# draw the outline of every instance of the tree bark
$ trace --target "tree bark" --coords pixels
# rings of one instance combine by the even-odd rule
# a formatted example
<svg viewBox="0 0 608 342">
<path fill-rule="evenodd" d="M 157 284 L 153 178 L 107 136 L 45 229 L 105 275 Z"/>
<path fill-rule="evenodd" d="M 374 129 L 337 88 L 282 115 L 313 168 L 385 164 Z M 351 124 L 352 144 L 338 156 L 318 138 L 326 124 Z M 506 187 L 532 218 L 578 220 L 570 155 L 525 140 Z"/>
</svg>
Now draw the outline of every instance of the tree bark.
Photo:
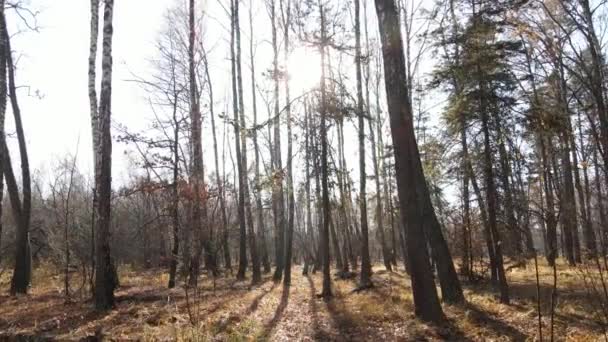
<svg viewBox="0 0 608 342">
<path fill-rule="evenodd" d="M 255 69 L 253 35 L 250 35 L 250 51 L 251 77 L 252 104 L 253 118 L 253 141 L 255 152 L 255 164 L 254 195 L 256 203 L 256 208 L 258 232 L 260 241 L 259 242 L 264 273 L 269 273 L 271 269 L 268 252 L 263 214 L 262 198 L 260 182 L 260 150 L 258 142 L 257 104 L 257 99 Z M 249 13 L 250 32 L 254 32 L 253 25 L 253 15 L 252 11 L 253 5 L 253 0 L 250 0 Z"/>
<path fill-rule="evenodd" d="M 171 187 L 172 204 L 171 205 L 171 220 L 173 231 L 173 244 L 171 252 L 171 258 L 169 272 L 168 288 L 172 288 L 175 287 L 179 252 L 179 196 L 178 188 L 179 174 L 179 123 L 177 117 L 177 106 L 178 94 L 174 93 L 174 104 L 172 116 L 173 124 L 173 144 L 172 148 L 173 158 L 173 163 L 172 167 L 173 177 Z"/>
<path fill-rule="evenodd" d="M 359 288 L 367 288 L 372 286 L 371 275 L 372 271 L 369 250 L 369 243 L 368 228 L 366 182 L 367 175 L 365 169 L 366 165 L 365 160 L 365 129 L 364 106 L 363 99 L 361 55 L 360 4 L 360 0 L 354 0 L 355 4 L 355 34 L 356 38 L 355 47 L 355 56 L 357 89 L 358 135 L 359 149 L 360 193 L 359 198 L 362 242 L 361 240 L 361 269 L 359 283 Z M 380 226 L 382 223 L 382 213 L 380 196 L 378 196 L 378 201 L 377 219 Z M 373 155 L 376 177 L 376 187 L 379 191 L 378 172 L 375 150 Z M 370 129 L 373 133 L 373 129 L 370 124 Z M 390 262 L 387 268 L 390 269 Z"/>
<path fill-rule="evenodd" d="M 283 278 L 284 262 L 284 246 L 285 216 L 283 182 L 283 170 L 281 152 L 281 131 L 280 127 L 279 92 L 279 71 L 278 56 L 279 58 L 277 31 L 277 17 L 275 0 L 271 0 L 271 22 L 273 57 L 274 98 L 275 96 L 273 125 L 274 131 L 274 145 L 272 150 L 274 165 L 272 178 L 273 180 L 273 205 L 275 208 L 275 269 L 273 276 L 273 281 L 279 281 Z"/>
<path fill-rule="evenodd" d="M 238 93 L 239 103 L 240 130 L 241 138 L 241 156 L 242 160 L 241 165 L 241 182 L 238 186 L 243 188 L 245 209 L 247 217 L 246 217 L 248 229 L 248 238 L 252 267 L 252 284 L 256 284 L 261 281 L 260 262 L 258 256 L 258 251 L 256 242 L 256 238 L 254 230 L 254 224 L 251 206 L 248 177 L 247 141 L 247 131 L 244 110 L 244 93 L 242 77 L 240 20 L 239 15 L 239 0 L 237 0 L 234 7 L 235 9 L 236 52 L 237 74 Z"/>
<path fill-rule="evenodd" d="M 96 241 L 95 306 L 96 310 L 106 310 L 112 308 L 114 304 L 114 290 L 118 282 L 110 251 L 111 197 L 111 162 L 112 152 L 111 119 L 112 67 L 113 10 L 114 0 L 105 0 L 103 23 L 102 73 L 98 120 L 97 126 L 93 133 L 98 135 L 97 145 L 95 147 L 95 192 L 97 196 L 97 201 L 95 207 L 96 215 Z"/>
<path fill-rule="evenodd" d="M 224 260 L 226 269 L 232 270 L 228 240 L 228 224 L 224 185 L 225 185 L 222 177 L 220 175 L 218 149 L 214 105 L 214 96 L 211 78 L 210 75 L 207 54 L 203 46 L 203 60 L 206 78 L 208 84 L 209 94 L 209 112 L 211 119 L 211 123 L 213 142 L 214 159 L 216 179 L 218 190 L 218 197 L 220 204 L 221 217 L 222 223 L 221 240 Z"/>
<path fill-rule="evenodd" d="M 424 232 L 424 201 L 430 201 L 428 189 L 423 175 L 421 162 L 415 137 L 409 101 L 409 91 L 406 85 L 405 65 L 403 51 L 403 46 L 396 7 L 393 0 L 376 0 L 375 2 L 383 53 L 385 82 L 391 130 L 395 155 L 395 165 L 399 199 L 401 206 L 403 223 L 407 230 L 407 246 L 411 269 L 411 276 L 415 313 L 421 319 L 438 323 L 445 321 L 445 317 L 440 306 L 431 270 Z"/>
<path fill-rule="evenodd" d="M 323 225 L 321 233 L 321 253 L 323 276 L 321 297 L 328 299 L 332 296 L 330 273 L 330 263 L 329 234 L 331 215 L 328 180 L 329 176 L 328 163 L 328 145 L 327 122 L 326 77 L 325 65 L 326 53 L 326 26 L 325 9 L 323 5 L 320 5 L 321 42 L 319 47 L 321 58 L 321 81 L 320 79 L 321 97 L 320 111 L 321 121 L 320 131 L 321 139 L 321 168 L 322 200 Z"/>
<path fill-rule="evenodd" d="M 287 153 L 287 182 L 288 204 L 288 219 L 285 240 L 284 285 L 289 286 L 291 282 L 291 271 L 292 253 L 295 203 L 293 177 L 293 148 L 292 117 L 289 78 L 288 62 L 290 45 L 290 40 L 289 33 L 291 18 L 291 0 L 286 0 L 286 5 L 285 12 L 282 7 L 284 32 L 284 52 L 285 76 L 284 80 L 287 121 L 288 144 Z M 283 5 L 283 1 L 281 1 L 281 8 Z"/>
<path fill-rule="evenodd" d="M 242 158 L 241 153 L 241 132 L 239 112 L 239 89 L 237 81 L 237 62 L 235 50 L 236 31 L 237 29 L 236 25 L 237 21 L 236 17 L 238 13 L 235 4 L 238 0 L 231 0 L 231 17 L 232 21 L 231 28 L 232 32 L 231 41 L 232 84 L 233 111 L 235 142 L 235 147 L 237 163 L 238 181 L 239 185 L 238 190 L 238 209 L 239 231 L 239 262 L 237 276 L 237 280 L 244 280 L 247 267 L 247 233 L 245 213 L 245 199 Z"/>
</svg>

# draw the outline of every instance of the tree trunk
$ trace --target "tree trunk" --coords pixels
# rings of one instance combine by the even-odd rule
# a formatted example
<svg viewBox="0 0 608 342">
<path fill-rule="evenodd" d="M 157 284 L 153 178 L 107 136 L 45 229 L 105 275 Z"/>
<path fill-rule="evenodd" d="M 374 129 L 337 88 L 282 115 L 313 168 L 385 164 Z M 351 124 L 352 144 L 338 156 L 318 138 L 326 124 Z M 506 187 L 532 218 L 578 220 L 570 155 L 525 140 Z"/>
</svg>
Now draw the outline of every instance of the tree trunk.
<svg viewBox="0 0 608 342">
<path fill-rule="evenodd" d="M 203 249 L 205 253 L 205 261 L 206 265 L 215 275 L 215 268 L 212 258 L 212 253 L 209 242 L 209 229 L 207 221 L 207 217 L 206 200 L 208 196 L 204 182 L 204 173 L 202 147 L 202 122 L 200 110 L 195 59 L 196 29 L 195 24 L 195 0 L 189 0 L 189 45 L 188 54 L 189 76 L 189 92 L 191 127 L 191 164 L 190 186 L 193 193 L 191 220 L 191 228 L 193 232 L 192 236 L 194 240 L 194 251 L 191 255 L 189 271 L 189 285 L 193 286 L 197 286 L 200 272 L 200 262 Z"/>
<path fill-rule="evenodd" d="M 498 286 L 498 275 L 497 270 L 496 255 L 494 249 L 494 244 L 491 233 L 490 229 L 487 209 L 480 189 L 474 172 L 472 166 L 471 160 L 467 158 L 468 170 L 469 176 L 476 196 L 479 208 L 481 219 L 484 229 L 484 237 L 488 253 L 489 261 L 490 259 L 491 282 L 494 286 Z"/>
<path fill-rule="evenodd" d="M 302 274 L 307 276 L 309 263 L 313 262 L 313 257 L 314 235 L 312 229 L 311 197 L 310 191 L 311 181 L 310 164 L 311 152 L 310 150 L 311 146 L 310 142 L 311 138 L 310 129 L 310 116 L 308 104 L 306 102 L 304 111 L 305 117 L 304 133 L 305 143 L 305 172 L 306 176 L 305 183 L 306 216 L 306 221 L 305 244 L 310 246 L 304 250 L 305 266 Z"/>
<path fill-rule="evenodd" d="M 273 120 L 274 132 L 274 137 L 273 156 L 274 166 L 272 178 L 274 183 L 273 188 L 273 204 L 275 207 L 275 264 L 275 271 L 273 275 L 273 281 L 279 281 L 282 279 L 284 267 L 284 245 L 285 217 L 283 182 L 283 174 L 281 152 L 281 138 L 280 121 L 279 98 L 279 68 L 278 59 L 277 20 L 275 0 L 271 0 L 272 47 L 273 47 L 273 63 L 274 95 L 275 99 L 274 106 L 274 116 Z"/>
<path fill-rule="evenodd" d="M 600 227 L 600 241 L 602 241 L 602 256 L 606 255 L 608 251 L 608 228 L 606 225 L 606 215 L 604 205 L 604 195 L 602 187 L 600 170 L 599 161 L 597 155 L 597 147 L 593 151 L 594 174 L 595 186 L 597 194 L 597 204 L 599 217 Z"/>
<path fill-rule="evenodd" d="M 239 112 L 239 88 L 237 82 L 237 62 L 235 50 L 235 41 L 237 34 L 237 20 L 236 16 L 238 15 L 236 2 L 239 0 L 231 0 L 231 16 L 232 20 L 231 29 L 232 33 L 231 40 L 232 85 L 232 89 L 234 122 L 235 147 L 237 163 L 238 181 L 238 209 L 239 231 L 239 262 L 237 276 L 237 280 L 244 280 L 247 267 L 247 233 L 245 213 L 245 192 L 243 176 L 243 161 L 241 153 L 241 132 Z"/>
<path fill-rule="evenodd" d="M 365 129 L 364 106 L 363 100 L 361 55 L 360 10 L 360 0 L 355 0 L 355 34 L 356 38 L 355 49 L 355 56 L 357 87 L 358 135 L 359 145 L 360 197 L 359 199 L 362 241 L 361 242 L 361 270 L 359 284 L 359 288 L 367 288 L 372 286 L 371 275 L 372 272 L 369 251 L 369 245 L 366 188 L 365 151 Z M 377 219 L 380 226 L 382 223 L 381 215 L 382 217 L 381 200 L 379 194 L 379 177 L 375 149 L 374 145 L 373 157 L 376 177 L 376 184 L 378 199 Z M 370 129 L 373 133 L 373 129 L 370 124 Z M 390 269 L 390 262 L 387 268 Z"/>
<path fill-rule="evenodd" d="M 5 37 L 0 31 L 0 137 L 2 141 L 4 141 L 5 131 L 5 121 L 7 105 L 7 88 L 6 46 Z M 2 235 L 3 231 L 2 218 L 3 201 L 4 193 L 4 174 L 3 170 L 5 164 L 10 162 L 4 154 L 4 149 L 0 147 L 0 251 L 2 250 Z M 0 28 L 5 27 L 4 0 L 0 0 Z M 2 260 L 2 253 L 0 252 L 0 265 Z"/>
<path fill-rule="evenodd" d="M 242 148 L 241 155 L 242 160 L 240 174 L 241 172 L 241 182 L 238 186 L 243 188 L 244 200 L 248 230 L 248 238 L 252 267 L 252 283 L 256 284 L 261 281 L 260 262 L 258 256 L 258 251 L 256 241 L 249 189 L 248 174 L 247 145 L 247 130 L 245 121 L 242 74 L 241 51 L 241 38 L 239 12 L 239 0 L 237 0 L 234 7 L 235 11 L 236 50 L 237 75 L 240 121 L 241 147 Z"/>
<path fill-rule="evenodd" d="M 375 0 L 378 18 L 384 64 L 385 83 L 392 136 L 395 155 L 395 165 L 399 199 L 401 206 L 403 223 L 407 230 L 407 246 L 412 276 L 411 276 L 415 310 L 415 314 L 421 319 L 438 323 L 445 321 L 445 317 L 440 306 L 434 282 L 424 235 L 424 208 L 423 201 L 431 201 L 423 174 L 417 145 L 414 134 L 411 109 L 409 102 L 409 91 L 406 85 L 405 65 L 403 51 L 403 46 L 396 7 L 393 0 Z"/>
<path fill-rule="evenodd" d="M 179 194 L 178 190 L 179 172 L 179 122 L 177 118 L 177 106 L 178 94 L 174 93 L 174 100 L 172 117 L 174 129 L 173 134 L 173 144 L 172 148 L 173 156 L 173 166 L 172 164 L 173 177 L 171 187 L 172 195 L 171 216 L 173 232 L 173 242 L 169 272 L 169 276 L 168 287 L 171 288 L 175 287 L 179 252 Z"/>
<path fill-rule="evenodd" d="M 222 231 L 221 229 L 222 234 L 221 239 L 224 260 L 226 269 L 232 270 L 228 240 L 228 223 L 224 185 L 225 185 L 222 177 L 220 177 L 219 160 L 217 139 L 214 104 L 214 96 L 211 78 L 210 77 L 207 53 L 203 48 L 203 60 L 205 72 L 209 93 L 209 112 L 211 119 L 211 123 L 213 142 L 214 159 L 216 179 L 218 190 L 218 195 L 220 204 Z"/>
<path fill-rule="evenodd" d="M 488 216 L 489 228 L 495 256 L 495 265 L 500 293 L 500 301 L 505 304 L 509 304 L 509 291 L 506 277 L 504 267 L 502 249 L 502 242 L 497 225 L 497 206 L 496 202 L 497 198 L 493 166 L 492 150 L 491 150 L 488 112 L 488 106 L 486 102 L 486 85 L 483 80 L 479 80 L 480 94 L 479 98 L 482 124 L 482 128 L 484 139 L 483 157 L 484 159 L 484 172 L 486 188 L 486 199 Z M 479 69 L 479 65 L 476 67 Z"/>
<path fill-rule="evenodd" d="M 258 232 L 260 241 L 259 242 L 264 273 L 269 273 L 271 269 L 266 241 L 265 228 L 263 216 L 263 209 L 261 196 L 260 175 L 260 150 L 258 142 L 257 111 L 257 97 L 256 86 L 255 67 L 254 54 L 253 35 L 250 35 L 250 57 L 252 102 L 253 120 L 253 140 L 255 152 L 255 164 L 254 195 L 256 203 L 256 208 Z M 249 13 L 250 32 L 254 32 L 253 25 L 253 15 L 252 11 L 253 5 L 253 0 L 250 0 Z"/>
<path fill-rule="evenodd" d="M 93 134 L 97 134 L 98 138 L 95 148 L 95 191 L 97 198 L 95 209 L 96 213 L 96 236 L 95 309 L 100 310 L 106 310 L 112 308 L 114 304 L 114 290 L 118 282 L 110 251 L 111 197 L 111 166 L 112 148 L 111 125 L 111 101 L 112 79 L 112 48 L 113 28 L 112 24 L 114 0 L 105 0 L 103 26 L 102 75 L 99 108 L 99 116 L 97 126 Z"/>
<path fill-rule="evenodd" d="M 500 162 L 500 172 L 499 174 L 503 189 L 504 203 L 504 212 L 506 216 L 506 220 L 509 237 L 509 247 L 508 252 L 510 256 L 515 257 L 522 255 L 523 251 L 521 233 L 515 215 L 515 210 L 513 196 L 513 186 L 510 181 L 511 173 L 511 168 L 509 159 L 504 142 L 506 138 L 499 113 L 495 113 L 494 120 L 498 136 L 498 147 Z"/>
<path fill-rule="evenodd" d="M 291 102 L 290 95 L 288 61 L 290 45 L 289 37 L 289 33 L 291 18 L 291 0 L 286 0 L 286 6 L 285 11 L 283 11 L 283 0 L 281 4 L 282 9 L 284 26 L 284 67 L 285 76 L 284 80 L 287 121 L 288 145 L 287 168 L 287 182 L 288 204 L 288 219 L 284 250 L 285 251 L 284 268 L 284 285 L 289 286 L 291 281 L 291 273 L 292 251 L 294 223 L 294 212 L 295 206 L 293 176 L 293 167 L 292 124 Z"/>
<path fill-rule="evenodd" d="M 321 121 L 320 131 L 321 139 L 321 168 L 322 200 L 323 226 L 320 236 L 321 238 L 321 254 L 323 274 L 322 289 L 321 296 L 326 299 L 332 297 L 330 273 L 330 263 L 329 234 L 331 215 L 328 180 L 329 176 L 328 163 L 328 143 L 327 122 L 326 77 L 325 65 L 326 53 L 326 26 L 324 6 L 320 4 L 321 43 L 319 47 L 321 58 L 321 81 L 320 79 L 321 97 L 320 111 Z M 335 252 L 339 256 L 339 249 Z"/>
</svg>

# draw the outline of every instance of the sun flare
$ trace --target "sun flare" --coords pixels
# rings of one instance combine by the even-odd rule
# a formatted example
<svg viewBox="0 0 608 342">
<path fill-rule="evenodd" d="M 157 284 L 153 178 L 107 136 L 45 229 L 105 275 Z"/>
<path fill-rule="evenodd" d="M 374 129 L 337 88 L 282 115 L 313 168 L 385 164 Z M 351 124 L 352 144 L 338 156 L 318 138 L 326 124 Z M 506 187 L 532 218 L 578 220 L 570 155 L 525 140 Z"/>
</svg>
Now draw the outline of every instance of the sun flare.
<svg viewBox="0 0 608 342">
<path fill-rule="evenodd" d="M 290 80 L 290 85 L 294 91 L 300 93 L 305 92 L 313 88 L 318 86 L 320 80 L 321 74 L 320 57 L 317 51 L 311 48 L 297 47 L 290 55 L 288 63 L 288 69 Z"/>
</svg>

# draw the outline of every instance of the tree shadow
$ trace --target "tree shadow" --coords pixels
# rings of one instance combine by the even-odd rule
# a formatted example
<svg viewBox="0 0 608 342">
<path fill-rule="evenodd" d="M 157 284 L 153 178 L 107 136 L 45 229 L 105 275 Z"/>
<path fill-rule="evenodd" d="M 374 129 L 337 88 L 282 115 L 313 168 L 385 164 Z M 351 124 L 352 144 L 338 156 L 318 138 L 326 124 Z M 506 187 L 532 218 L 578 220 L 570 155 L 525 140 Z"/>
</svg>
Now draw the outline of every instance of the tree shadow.
<svg viewBox="0 0 608 342">
<path fill-rule="evenodd" d="M 470 312 L 469 317 L 477 326 L 484 326 L 494 331 L 497 336 L 506 336 L 512 341 L 524 341 L 528 337 L 524 333 L 512 326 L 496 318 L 484 311 L 474 304 L 469 302 L 460 305 L 461 308 Z"/>
<path fill-rule="evenodd" d="M 329 335 L 325 331 L 321 330 L 319 323 L 318 316 L 317 296 L 315 284 L 310 275 L 305 275 L 309 285 L 309 295 L 310 311 L 312 315 L 313 323 L 312 321 L 314 337 L 315 340 L 324 341 L 329 339 Z"/>
<path fill-rule="evenodd" d="M 116 303 L 125 302 L 131 302 L 139 304 L 143 303 L 162 302 L 166 300 L 170 294 L 164 289 L 148 289 L 144 291 L 132 292 L 125 294 L 116 296 Z"/>
<path fill-rule="evenodd" d="M 271 292 L 273 291 L 277 284 L 273 282 L 272 286 L 268 289 L 257 295 L 252 302 L 245 312 L 246 316 L 256 311 L 262 299 L 266 296 Z"/>
<path fill-rule="evenodd" d="M 369 322 L 364 320 L 350 312 L 346 310 L 341 294 L 335 293 L 333 298 L 325 303 L 332 321 L 332 325 L 338 332 L 340 336 L 349 341 L 358 336 L 365 336 L 368 340 L 377 341 L 382 340 L 378 336 L 374 336 L 370 330 L 369 332 Z"/>
<path fill-rule="evenodd" d="M 280 302 L 271 320 L 265 324 L 261 333 L 258 337 L 258 339 L 264 341 L 268 340 L 273 331 L 276 327 L 278 323 L 281 319 L 289 301 L 289 297 L 290 287 L 283 287 L 283 289 Z"/>
</svg>

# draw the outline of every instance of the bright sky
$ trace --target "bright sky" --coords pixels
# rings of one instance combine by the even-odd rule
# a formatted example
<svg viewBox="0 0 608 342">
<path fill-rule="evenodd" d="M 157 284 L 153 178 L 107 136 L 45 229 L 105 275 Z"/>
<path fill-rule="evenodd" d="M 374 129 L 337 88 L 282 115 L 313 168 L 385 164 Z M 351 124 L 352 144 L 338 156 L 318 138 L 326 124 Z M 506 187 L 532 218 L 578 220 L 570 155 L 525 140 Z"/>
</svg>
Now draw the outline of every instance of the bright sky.
<svg viewBox="0 0 608 342">
<path fill-rule="evenodd" d="M 85 0 L 27 0 L 28 8 L 37 11 L 36 20 L 29 20 L 29 25 L 38 24 L 38 32 L 28 31 L 13 11 L 7 12 L 11 32 L 23 32 L 13 38 L 13 49 L 18 57 L 17 84 L 25 87 L 18 91 L 32 170 L 41 169 L 47 179 L 59 159 L 78 151 L 78 165 L 84 174 L 91 174 L 92 166 L 91 137 L 87 83 L 88 73 L 90 2 Z M 169 8 L 178 4 L 180 0 L 120 0 L 115 2 L 113 55 L 114 59 L 112 116 L 114 121 L 124 124 L 135 131 L 144 128 L 151 112 L 145 94 L 137 84 L 128 81 L 134 74 L 146 78 L 151 71 L 149 60 L 156 57 L 156 40 L 165 25 L 164 15 Z M 229 32 L 226 31 L 229 24 L 226 14 L 218 1 L 199 3 L 208 13 L 204 24 L 206 48 L 210 51 L 211 76 L 214 82 L 217 112 L 223 111 L 228 97 L 229 66 L 227 62 Z M 258 29 L 268 26 L 268 16 L 262 1 L 254 1 L 254 25 L 256 44 L 257 82 L 269 84 L 262 75 L 271 65 L 270 29 Z M 292 97 L 297 97 L 304 88 L 312 87 L 318 80 L 318 74 L 315 70 L 318 57 L 303 48 L 298 48 L 292 57 Z M 241 13 L 244 85 L 246 110 L 250 110 L 248 1 L 242 1 Z M 116 184 L 125 184 L 129 171 L 124 145 L 113 143 L 113 178 Z M 212 158 L 209 118 L 204 118 L 204 150 L 207 165 L 212 166 Z M 267 119 L 266 104 L 258 97 L 259 121 Z M 8 133 L 14 129 L 13 121 L 9 114 L 7 118 Z M 98 92 L 101 72 L 99 65 L 102 57 L 98 56 Z M 221 125 L 217 131 L 221 135 Z"/>
<path fill-rule="evenodd" d="M 44 178 L 48 180 L 59 159 L 78 150 L 78 164 L 83 174 L 92 175 L 91 137 L 87 80 L 89 46 L 90 0 L 25 0 L 31 9 L 38 11 L 37 18 L 38 32 L 25 32 L 13 38 L 13 50 L 19 55 L 17 84 L 31 87 L 19 92 L 32 169 L 42 170 Z M 115 0 L 113 54 L 114 60 L 112 116 L 114 120 L 136 131 L 143 129 L 152 115 L 145 94 L 137 84 L 128 81 L 134 74 L 146 78 L 151 72 L 149 60 L 157 56 L 155 45 L 158 36 L 166 24 L 164 15 L 168 9 L 185 0 Z M 204 42 L 208 51 L 211 74 L 214 86 L 216 112 L 223 112 L 229 100 L 230 65 L 228 59 L 229 19 L 219 0 L 199 1 L 199 6 L 207 12 L 204 22 Z M 270 83 L 261 75 L 271 67 L 272 55 L 268 14 L 263 1 L 255 0 L 253 13 L 256 51 L 256 80 L 265 87 Z M 297 48 L 290 60 L 292 99 L 316 84 L 319 78 L 318 55 L 309 49 Z M 248 12 L 249 0 L 243 0 L 241 7 L 241 17 L 245 103 L 246 114 L 251 109 L 249 53 L 249 21 Z M 114 186 L 127 183 L 130 171 L 124 145 L 113 143 L 113 174 Z M 352 123 L 345 126 L 347 162 L 354 181 L 358 183 L 356 129 Z M 207 174 L 213 173 L 212 144 L 208 118 L 204 117 L 203 144 Z M 355 79 L 352 56 L 343 56 L 344 70 L 351 81 Z M 375 36 L 377 30 L 373 6 L 368 6 L 369 29 L 371 37 Z M 24 27 L 12 10 L 8 15 L 11 32 Z M 266 103 L 258 96 L 259 121 L 267 119 Z M 352 23 L 352 17 L 347 14 L 344 18 L 348 28 Z M 371 155 L 368 151 L 368 173 L 372 172 Z M 286 128 L 284 127 L 283 149 L 286 154 Z M 13 123 L 9 117 L 6 124 L 12 131 Z M 232 167 L 227 154 L 227 171 Z M 219 140 L 223 128 L 218 125 Z M 98 67 L 98 79 L 102 73 Z"/>
<path fill-rule="evenodd" d="M 87 84 L 88 74 L 90 2 L 85 0 L 29 0 L 29 8 L 39 11 L 37 18 L 39 32 L 25 32 L 13 38 L 13 50 L 19 55 L 17 84 L 30 87 L 29 94 L 27 89 L 22 89 L 19 94 L 32 168 L 50 171 L 55 160 L 78 150 L 79 165 L 84 172 L 91 170 L 92 161 L 90 120 Z M 115 20 L 113 100 L 113 119 L 127 123 L 136 120 L 145 108 L 141 92 L 132 84 L 122 81 L 130 77 L 130 70 L 140 70 L 146 59 L 154 54 L 154 40 L 157 34 L 163 13 L 171 0 L 130 0 L 126 1 L 116 1 Z M 114 179 L 121 178 L 120 169 L 125 170 L 120 146 L 115 145 Z M 8 19 L 12 32 L 16 32 L 15 25 L 24 28 L 13 12 L 8 12 Z M 7 127 L 12 127 L 12 120 L 7 120 Z M 41 98 L 33 96 L 38 91 Z"/>
</svg>

